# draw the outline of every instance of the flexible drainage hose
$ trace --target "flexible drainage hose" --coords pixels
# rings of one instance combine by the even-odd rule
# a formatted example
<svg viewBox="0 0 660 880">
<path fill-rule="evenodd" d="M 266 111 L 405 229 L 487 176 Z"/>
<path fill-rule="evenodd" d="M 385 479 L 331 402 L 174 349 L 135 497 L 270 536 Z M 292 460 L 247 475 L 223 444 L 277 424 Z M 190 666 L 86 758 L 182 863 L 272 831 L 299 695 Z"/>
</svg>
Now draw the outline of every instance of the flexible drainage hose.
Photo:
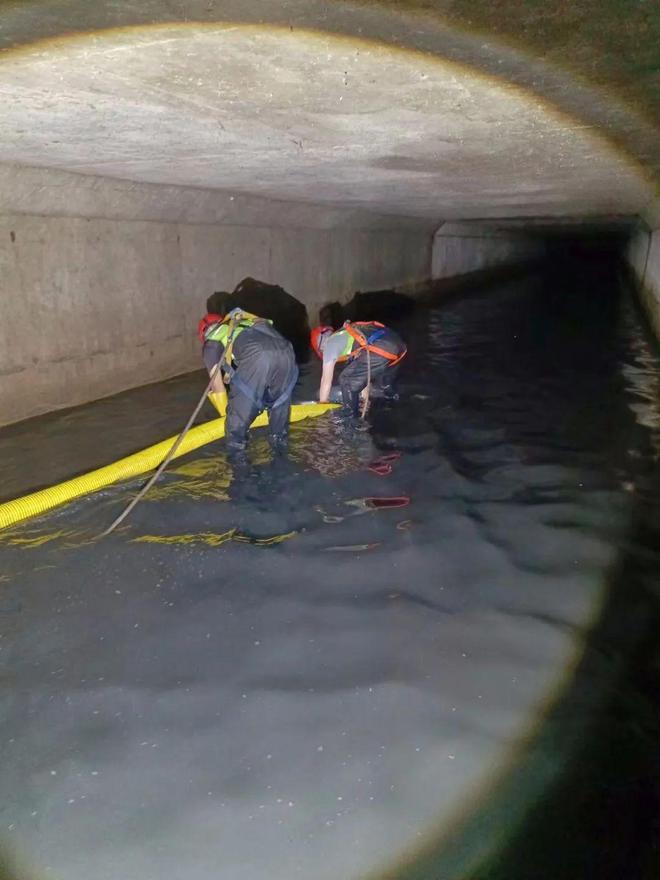
<svg viewBox="0 0 660 880">
<path fill-rule="evenodd" d="M 123 480 L 127 480 L 148 472 L 159 466 L 177 438 L 173 437 L 121 459 L 113 463 L 46 489 L 0 504 L 0 530 L 40 514 Z M 187 434 L 173 457 L 177 458 L 224 436 L 225 420 L 220 418 L 192 428 Z M 290 420 L 296 422 L 307 418 L 319 416 L 332 409 L 336 408 L 334 404 L 305 403 L 292 405 Z M 255 419 L 251 428 L 268 425 L 268 415 L 264 412 Z"/>
<path fill-rule="evenodd" d="M 104 532 L 97 537 L 102 538 L 112 533 L 126 518 L 160 476 L 171 460 L 175 457 L 178 450 L 192 426 L 207 397 L 214 386 L 215 379 L 218 374 L 222 377 L 222 371 L 232 346 L 237 324 L 241 314 L 240 310 L 236 309 L 231 313 L 226 344 L 220 360 L 211 370 L 208 384 L 201 396 L 194 410 L 183 429 L 152 476 L 128 505 Z M 215 404 L 213 398 L 211 403 Z"/>
</svg>

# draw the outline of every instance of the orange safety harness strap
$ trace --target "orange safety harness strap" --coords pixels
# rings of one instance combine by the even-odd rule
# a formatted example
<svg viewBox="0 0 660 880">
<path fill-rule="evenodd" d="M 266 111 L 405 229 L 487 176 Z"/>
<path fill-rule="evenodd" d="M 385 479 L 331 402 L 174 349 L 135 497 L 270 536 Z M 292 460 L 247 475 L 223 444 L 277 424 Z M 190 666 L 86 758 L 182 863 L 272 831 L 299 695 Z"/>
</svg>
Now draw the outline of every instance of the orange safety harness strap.
<svg viewBox="0 0 660 880">
<path fill-rule="evenodd" d="M 362 332 L 356 328 L 363 326 L 370 327 L 375 327 L 379 329 L 385 329 L 384 325 L 378 322 L 373 321 L 369 322 L 364 322 L 346 323 L 343 329 L 358 343 L 359 348 L 349 355 L 349 359 L 359 356 L 360 351 L 365 350 L 373 354 L 379 355 L 390 362 L 387 366 L 392 366 L 402 360 L 408 352 L 406 348 L 398 354 L 388 351 L 374 344 L 369 342 Z"/>
</svg>

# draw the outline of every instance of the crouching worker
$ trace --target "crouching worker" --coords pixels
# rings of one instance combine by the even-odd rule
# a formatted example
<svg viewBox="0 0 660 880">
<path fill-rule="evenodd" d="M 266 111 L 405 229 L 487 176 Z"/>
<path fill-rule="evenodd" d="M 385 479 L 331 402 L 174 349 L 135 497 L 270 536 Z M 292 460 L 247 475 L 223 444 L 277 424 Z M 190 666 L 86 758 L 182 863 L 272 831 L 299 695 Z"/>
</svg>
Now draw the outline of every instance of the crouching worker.
<svg viewBox="0 0 660 880">
<path fill-rule="evenodd" d="M 230 453 L 242 452 L 246 449 L 249 426 L 259 413 L 268 410 L 270 435 L 274 447 L 283 447 L 287 441 L 292 391 L 299 376 L 292 345 L 272 327 L 272 322 L 235 308 L 227 317 L 208 313 L 199 323 L 198 331 L 203 347 L 202 353 L 205 366 L 213 380 L 210 398 L 220 415 L 226 415 L 225 428 L 226 442 Z"/>
<path fill-rule="evenodd" d="M 360 399 L 366 406 L 368 395 L 394 397 L 392 383 L 397 371 L 397 366 L 407 353 L 405 344 L 396 332 L 377 322 L 346 322 L 342 328 L 335 332 L 332 328 L 321 326 L 314 329 L 311 334 L 311 346 L 323 361 L 322 375 L 319 393 L 319 402 L 341 402 L 356 416 L 360 410 Z M 339 390 L 331 388 L 336 363 L 346 363 L 339 379 Z"/>
</svg>

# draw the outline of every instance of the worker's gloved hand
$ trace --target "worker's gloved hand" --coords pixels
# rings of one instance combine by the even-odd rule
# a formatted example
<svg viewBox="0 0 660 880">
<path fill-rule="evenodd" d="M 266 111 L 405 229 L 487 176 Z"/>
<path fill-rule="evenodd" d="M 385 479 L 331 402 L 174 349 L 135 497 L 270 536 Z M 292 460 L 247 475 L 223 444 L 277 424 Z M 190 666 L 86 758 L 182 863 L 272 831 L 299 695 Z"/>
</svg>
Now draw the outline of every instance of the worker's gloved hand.
<svg viewBox="0 0 660 880">
<path fill-rule="evenodd" d="M 227 316 L 231 320 L 235 320 L 239 319 L 242 314 L 242 310 L 240 307 L 236 307 L 230 311 Z"/>
<path fill-rule="evenodd" d="M 215 408 L 220 416 L 225 418 L 227 406 L 227 395 L 214 392 L 209 392 L 208 396 L 209 400 Z"/>
</svg>

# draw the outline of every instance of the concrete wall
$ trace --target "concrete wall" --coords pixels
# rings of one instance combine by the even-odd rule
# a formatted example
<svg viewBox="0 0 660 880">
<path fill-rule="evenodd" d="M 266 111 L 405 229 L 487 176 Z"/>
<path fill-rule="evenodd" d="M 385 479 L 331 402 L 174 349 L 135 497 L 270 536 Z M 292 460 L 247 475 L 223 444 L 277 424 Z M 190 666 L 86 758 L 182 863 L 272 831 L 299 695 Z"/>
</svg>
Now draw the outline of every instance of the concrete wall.
<svg viewBox="0 0 660 880">
<path fill-rule="evenodd" d="M 464 274 L 522 262 L 540 257 L 543 253 L 541 241 L 513 232 L 504 232 L 481 224 L 465 222 L 465 223 L 444 223 L 434 234 L 432 261 L 432 278 L 437 279 L 450 278 Z"/>
<path fill-rule="evenodd" d="M 274 213 L 282 223 L 297 221 L 296 206 L 271 208 L 270 226 L 249 226 L 72 216 L 76 188 L 70 180 L 60 193 L 59 205 L 69 216 L 56 216 L 57 200 L 51 200 L 50 215 L 0 213 L 0 425 L 63 407 L 74 405 L 198 368 L 201 360 L 195 328 L 209 294 L 218 289 L 231 289 L 246 275 L 279 284 L 307 305 L 313 320 L 321 304 L 330 299 L 348 300 L 355 291 L 416 283 L 430 276 L 431 228 L 350 228 L 348 216 L 335 228 L 303 228 L 274 224 Z M 301 208 L 305 224 L 316 220 L 310 208 Z M 98 200 L 93 207 L 95 214 L 104 209 Z M 138 201 L 131 208 L 140 214 Z"/>
<path fill-rule="evenodd" d="M 656 335 L 660 340 L 660 228 L 653 231 L 641 227 L 630 241 L 627 252 L 628 262 L 640 286 L 641 298 Z"/>
</svg>

